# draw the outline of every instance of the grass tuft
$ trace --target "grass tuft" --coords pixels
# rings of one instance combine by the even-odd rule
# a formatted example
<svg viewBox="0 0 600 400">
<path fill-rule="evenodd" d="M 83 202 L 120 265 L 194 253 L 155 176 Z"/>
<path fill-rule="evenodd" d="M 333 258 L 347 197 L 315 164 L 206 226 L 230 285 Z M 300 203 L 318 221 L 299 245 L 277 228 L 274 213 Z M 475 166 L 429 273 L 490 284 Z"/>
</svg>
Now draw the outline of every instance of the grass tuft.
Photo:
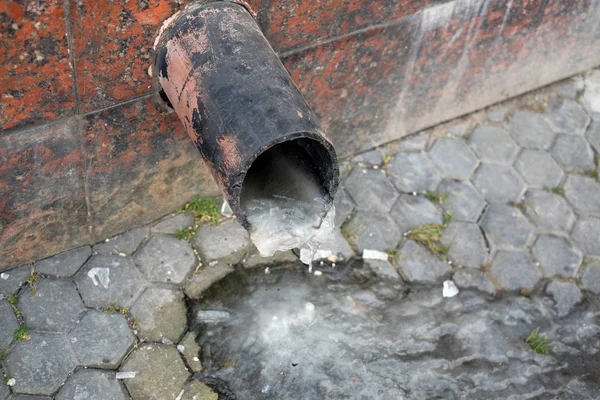
<svg viewBox="0 0 600 400">
<path fill-rule="evenodd" d="M 214 198 L 207 198 L 195 197 L 190 200 L 190 202 L 184 206 L 184 211 L 188 212 L 194 215 L 196 219 L 202 222 L 217 223 L 220 217 L 220 210 L 218 200 Z"/>
<path fill-rule="evenodd" d="M 109 313 L 115 313 L 119 311 L 119 307 L 113 304 L 109 304 L 106 308 L 105 311 Z"/>
<path fill-rule="evenodd" d="M 434 254 L 441 258 L 449 252 L 450 247 L 441 245 L 439 241 L 446 226 L 439 224 L 426 224 L 414 228 L 407 234 L 407 238 L 416 242 L 424 246 Z"/>
<path fill-rule="evenodd" d="M 9 303 L 12 305 L 16 305 L 19 299 L 19 296 L 15 294 L 14 295 L 10 295 L 8 298 Z"/>
<path fill-rule="evenodd" d="M 531 332 L 526 339 L 525 342 L 529 344 L 532 350 L 536 353 L 542 355 L 548 355 L 552 347 L 548 341 L 546 337 L 539 334 L 539 327 Z"/>
<path fill-rule="evenodd" d="M 442 224 L 444 227 L 444 228 L 453 221 L 453 217 L 451 213 L 449 212 L 445 212 L 443 216 Z"/>
<path fill-rule="evenodd" d="M 393 249 L 387 249 L 386 252 L 387 253 L 390 260 L 394 260 L 398 258 L 400 254 L 399 250 Z"/>
<path fill-rule="evenodd" d="M 186 227 L 188 228 L 179 229 L 176 233 L 176 238 L 181 240 L 182 239 L 188 240 L 188 241 L 195 236 L 197 232 L 197 228 L 195 227 Z"/>
<path fill-rule="evenodd" d="M 558 186 L 550 188 L 551 187 L 545 186 L 544 189 L 545 191 L 554 193 L 555 194 L 562 196 L 565 196 L 565 189 L 561 187 Z"/>
<path fill-rule="evenodd" d="M 28 334 L 28 328 L 25 326 L 21 326 L 14 331 L 13 337 L 15 341 L 17 341 L 30 340 L 30 336 Z"/>
<path fill-rule="evenodd" d="M 426 191 L 425 196 L 432 202 L 442 204 L 449 196 L 447 193 Z"/>
</svg>

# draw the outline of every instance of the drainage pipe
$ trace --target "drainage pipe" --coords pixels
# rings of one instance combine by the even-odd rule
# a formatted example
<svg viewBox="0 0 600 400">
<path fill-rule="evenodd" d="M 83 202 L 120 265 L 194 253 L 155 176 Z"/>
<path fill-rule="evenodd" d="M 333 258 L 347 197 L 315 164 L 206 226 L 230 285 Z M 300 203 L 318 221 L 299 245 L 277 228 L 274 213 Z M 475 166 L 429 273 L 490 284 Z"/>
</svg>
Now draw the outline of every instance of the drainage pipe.
<svg viewBox="0 0 600 400">
<path fill-rule="evenodd" d="M 243 205 L 245 193 L 253 192 L 252 186 L 264 184 L 260 182 L 269 178 L 269 168 L 281 168 L 281 163 L 269 160 L 270 156 L 294 158 L 305 166 L 326 195 L 333 199 L 339 180 L 339 170 L 334 148 L 327 138 L 314 113 L 307 104 L 249 12 L 239 4 L 223 1 L 192 5 L 172 17 L 163 27 L 155 44 L 156 55 L 153 70 L 169 100 L 213 175 L 230 206 L 244 227 L 250 228 Z M 255 169 L 254 178 L 248 173 Z"/>
</svg>

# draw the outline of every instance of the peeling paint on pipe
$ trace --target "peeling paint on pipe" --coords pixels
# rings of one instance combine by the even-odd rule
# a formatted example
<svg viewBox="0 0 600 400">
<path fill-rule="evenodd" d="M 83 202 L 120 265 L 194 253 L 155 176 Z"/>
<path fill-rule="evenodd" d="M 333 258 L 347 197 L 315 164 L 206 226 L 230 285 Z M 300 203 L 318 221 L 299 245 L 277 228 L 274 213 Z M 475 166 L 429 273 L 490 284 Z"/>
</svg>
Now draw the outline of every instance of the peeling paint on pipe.
<svg viewBox="0 0 600 400">
<path fill-rule="evenodd" d="M 228 2 L 214 3 L 193 5 L 178 13 L 162 28 L 155 47 L 156 53 L 153 71 L 190 136 L 211 170 L 214 178 L 242 225 L 249 227 L 240 199 L 245 176 L 253 162 L 268 149 L 286 143 L 285 149 L 295 148 L 308 154 L 315 176 L 333 199 L 339 180 L 339 170 L 335 151 L 320 125 L 316 116 L 299 92 L 293 81 L 248 11 L 240 5 Z"/>
</svg>

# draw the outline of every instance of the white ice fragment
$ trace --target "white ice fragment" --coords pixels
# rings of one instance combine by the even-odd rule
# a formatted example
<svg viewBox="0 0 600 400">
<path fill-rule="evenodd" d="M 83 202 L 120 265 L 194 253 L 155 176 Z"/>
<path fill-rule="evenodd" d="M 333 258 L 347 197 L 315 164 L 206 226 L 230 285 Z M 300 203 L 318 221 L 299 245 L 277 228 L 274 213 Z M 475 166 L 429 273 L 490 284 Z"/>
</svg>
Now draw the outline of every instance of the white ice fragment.
<svg viewBox="0 0 600 400">
<path fill-rule="evenodd" d="M 131 379 L 135 378 L 136 374 L 136 372 L 134 371 L 128 371 L 124 372 L 117 372 L 115 377 L 117 378 L 115 379 Z"/>
<path fill-rule="evenodd" d="M 181 344 L 177 345 L 177 350 L 181 353 L 183 353 L 185 349 L 186 348 L 182 345 Z"/>
<path fill-rule="evenodd" d="M 185 391 L 182 389 L 179 394 L 176 398 L 175 400 L 181 400 L 183 395 Z"/>
<path fill-rule="evenodd" d="M 164 344 L 168 345 L 172 345 L 173 343 L 173 341 L 169 339 L 163 337 L 162 339 L 161 337 L 161 342 Z"/>
<path fill-rule="evenodd" d="M 270 268 L 268 267 L 266 267 L 264 271 L 265 274 L 270 274 Z"/>
<path fill-rule="evenodd" d="M 447 280 L 443 282 L 443 292 L 442 294 L 444 298 L 450 298 L 456 296 L 459 292 L 458 288 L 456 286 L 453 281 L 449 280 Z"/>
<path fill-rule="evenodd" d="M 313 303 L 309 302 L 308 301 L 305 305 L 305 309 L 309 311 L 311 311 L 315 309 L 315 305 Z"/>
<path fill-rule="evenodd" d="M 201 360 L 197 357 L 194 357 L 193 360 L 194 362 L 198 362 Z"/>
<path fill-rule="evenodd" d="M 87 274 L 90 279 L 92 279 L 94 286 L 98 286 L 99 282 L 106 290 L 108 287 L 110 282 L 109 273 L 110 272 L 109 268 L 101 267 L 95 267 L 90 269 Z"/>
<path fill-rule="evenodd" d="M 388 261 L 388 253 L 377 250 L 364 249 L 363 252 L 363 256 L 362 254 L 363 259 L 370 259 L 377 260 Z"/>
<path fill-rule="evenodd" d="M 1 279 L 6 280 L 8 279 L 10 275 L 6 273 L 1 273 L 0 276 Z"/>
<path fill-rule="evenodd" d="M 224 200 L 221 207 L 221 213 L 224 217 L 229 218 L 230 218 L 234 215 L 233 211 L 230 206 L 226 200 Z"/>
<path fill-rule="evenodd" d="M 300 248 L 300 259 L 303 264 L 308 265 L 314 260 L 328 259 L 334 256 L 333 252 L 329 250 L 317 250 L 311 260 L 311 255 L 312 253 L 310 249 L 306 248 Z M 337 260 L 337 256 L 336 257 Z"/>
<path fill-rule="evenodd" d="M 315 270 L 313 274 L 316 276 L 321 276 L 323 275 L 322 271 L 318 270 Z"/>
<path fill-rule="evenodd" d="M 217 323 L 229 320 L 230 318 L 230 313 L 226 311 L 212 310 L 201 310 L 197 312 L 196 317 L 199 322 L 208 323 Z"/>
<path fill-rule="evenodd" d="M 13 378 L 11 378 L 7 380 L 6 384 L 11 387 L 15 385 L 16 384 L 16 380 Z"/>
<path fill-rule="evenodd" d="M 273 321 L 277 321 L 278 319 L 278 317 L 277 316 L 273 316 L 272 319 Z"/>
<path fill-rule="evenodd" d="M 218 264 L 219 262 L 218 260 L 214 260 L 210 262 L 207 264 L 211 267 L 212 267 Z"/>
</svg>

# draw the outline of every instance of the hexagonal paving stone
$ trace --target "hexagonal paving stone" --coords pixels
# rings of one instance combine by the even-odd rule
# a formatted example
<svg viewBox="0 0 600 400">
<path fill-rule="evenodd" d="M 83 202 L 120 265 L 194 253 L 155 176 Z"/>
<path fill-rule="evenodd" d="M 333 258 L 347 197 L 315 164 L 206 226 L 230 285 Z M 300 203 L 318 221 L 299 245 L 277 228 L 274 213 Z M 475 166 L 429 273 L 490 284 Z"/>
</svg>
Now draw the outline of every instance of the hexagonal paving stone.
<svg viewBox="0 0 600 400">
<path fill-rule="evenodd" d="M 218 400 L 219 395 L 216 393 L 205 384 L 199 381 L 194 379 L 186 383 L 183 387 L 183 395 L 181 400 Z"/>
<path fill-rule="evenodd" d="M 567 99 L 555 99 L 550 103 L 548 113 L 555 132 L 560 134 L 575 135 L 582 135 L 584 132 L 590 120 L 590 118 L 576 101 Z"/>
<path fill-rule="evenodd" d="M 31 290 L 26 290 L 20 295 L 19 302 L 19 308 L 25 319 L 27 326 L 32 329 L 51 332 L 66 332 L 78 320 L 81 314 L 85 309 L 80 297 L 74 284 L 69 280 L 55 280 L 41 278 L 37 281 L 35 293 L 33 295 Z"/>
<path fill-rule="evenodd" d="M 589 142 L 595 150 L 599 153 L 600 153 L 600 121 L 592 121 L 588 128 L 586 133 L 586 137 Z"/>
<path fill-rule="evenodd" d="M 94 255 L 78 272 L 75 276 L 75 281 L 80 294 L 87 306 L 94 307 L 106 307 L 110 305 L 115 305 L 121 307 L 129 307 L 146 286 L 144 278 L 131 259 L 119 256 L 99 255 Z"/>
<path fill-rule="evenodd" d="M 600 262 L 596 261 L 591 263 L 585 267 L 585 269 L 581 277 L 581 282 L 584 289 L 596 294 L 600 295 Z"/>
<path fill-rule="evenodd" d="M 476 222 L 481 215 L 486 204 L 485 200 L 481 195 L 470 183 L 457 181 L 448 179 L 444 179 L 440 184 L 437 191 L 448 195 L 448 198 L 441 205 L 443 209 L 451 214 L 454 220 L 468 222 Z"/>
<path fill-rule="evenodd" d="M 566 180 L 564 186 L 566 198 L 573 206 L 578 214 L 582 216 L 600 216 L 600 184 L 593 179 L 588 177 L 576 175 L 569 175 Z"/>
<path fill-rule="evenodd" d="M 143 340 L 159 342 L 164 340 L 174 342 L 178 342 L 187 325 L 187 311 L 183 301 L 182 291 L 162 288 L 148 288 L 140 297 L 133 306 L 130 311 L 132 316 L 136 319 L 139 332 L 139 337 Z"/>
<path fill-rule="evenodd" d="M 114 372 L 96 370 L 94 369 L 80 369 L 71 376 L 60 390 L 55 400 L 126 400 L 127 398 L 115 376 Z"/>
<path fill-rule="evenodd" d="M 0 400 L 6 400 L 10 393 L 9 388 L 6 384 L 2 383 L 0 383 Z M 2 370 L 0 370 L 0 374 L 4 375 L 3 374 Z"/>
<path fill-rule="evenodd" d="M 105 241 L 95 245 L 93 248 L 94 253 L 103 254 L 117 255 L 122 253 L 128 255 L 133 254 L 144 238 L 148 236 L 149 232 L 149 227 L 142 227 L 140 228 L 132 229 L 117 236 L 106 240 Z"/>
<path fill-rule="evenodd" d="M 575 215 L 571 207 L 563 197 L 557 194 L 551 193 L 544 190 L 529 190 L 525 196 L 526 213 L 536 226 L 541 230 L 546 232 L 565 233 L 569 232 L 575 221 Z"/>
<path fill-rule="evenodd" d="M 380 166 L 383 162 L 383 155 L 379 149 L 374 149 L 358 155 L 353 157 L 352 161 L 356 163 L 364 164 L 369 165 L 375 165 Z"/>
<path fill-rule="evenodd" d="M 92 250 L 90 246 L 84 246 L 71 250 L 67 251 L 46 259 L 35 262 L 35 271 L 47 275 L 59 277 L 69 277 L 75 274 L 79 269 L 92 254 Z"/>
<path fill-rule="evenodd" d="M 240 262 L 243 257 L 250 248 L 251 244 L 248 232 L 236 221 L 231 221 L 218 225 L 211 225 L 205 224 L 200 226 L 192 241 L 193 246 L 200 252 L 203 262 L 209 262 L 213 260 L 219 260 L 222 262 L 234 264 Z"/>
<path fill-rule="evenodd" d="M 585 88 L 581 100 L 583 105 L 590 115 L 594 120 L 600 121 L 600 70 L 593 70 L 584 78 Z"/>
<path fill-rule="evenodd" d="M 80 365 L 91 367 L 108 368 L 116 368 L 134 342 L 135 338 L 129 328 L 128 322 L 124 315 L 117 313 L 111 313 L 94 310 L 88 310 L 77 325 L 68 333 L 67 337 L 71 341 L 73 349 L 79 361 Z"/>
<path fill-rule="evenodd" d="M 518 144 L 522 147 L 530 149 L 541 149 L 545 150 L 550 148 L 554 139 L 554 135 L 553 127 L 545 115 L 528 111 L 516 111 L 510 120 L 509 131 Z"/>
<path fill-rule="evenodd" d="M 192 299 L 199 299 L 204 292 L 214 283 L 217 282 L 235 270 L 233 266 L 224 263 L 220 263 L 213 266 L 205 265 L 197 271 L 198 272 L 188 279 L 184 288 L 185 294 Z"/>
<path fill-rule="evenodd" d="M 423 153 L 399 152 L 395 157 L 388 167 L 392 181 L 398 190 L 405 192 L 415 192 L 434 191 L 440 180 L 439 174 L 427 156 Z"/>
<path fill-rule="evenodd" d="M 486 125 L 478 125 L 474 130 L 468 140 L 470 145 L 473 150 L 479 157 L 482 161 L 506 164 L 512 164 L 519 151 L 519 147 L 509 134 L 503 129 L 498 127 Z"/>
<path fill-rule="evenodd" d="M 452 279 L 458 288 L 463 289 L 473 289 L 492 295 L 496 294 L 496 288 L 488 277 L 480 270 L 469 268 L 459 269 L 454 275 Z"/>
<path fill-rule="evenodd" d="M 407 240 L 402 247 L 397 262 L 401 273 L 408 282 L 417 283 L 435 283 L 441 281 L 451 273 L 451 267 L 445 262 L 441 261 L 438 257 L 434 255 L 425 248 L 413 241 Z"/>
<path fill-rule="evenodd" d="M 346 192 L 343 187 L 339 187 L 334 200 L 335 214 L 335 225 L 337 228 L 341 227 L 344 222 L 349 218 L 355 209 L 355 205 Z"/>
<path fill-rule="evenodd" d="M 473 184 L 487 201 L 494 203 L 506 203 L 512 201 L 518 202 L 526 189 L 525 185 L 516 173 L 511 167 L 502 165 L 482 163 L 480 167 L 475 174 L 473 178 Z"/>
<path fill-rule="evenodd" d="M 433 145 L 428 152 L 431 159 L 438 169 L 443 177 L 459 179 L 468 179 L 472 174 L 478 164 L 478 160 L 467 146 L 464 141 L 459 139 L 439 138 Z"/>
<path fill-rule="evenodd" d="M 555 276 L 570 277 L 574 276 L 582 261 L 582 257 L 580 253 L 574 250 L 567 240 L 563 237 L 544 235 L 540 235 L 535 242 L 531 250 L 533 258 L 538 261 L 541 269 L 545 277 L 553 277 Z"/>
<path fill-rule="evenodd" d="M 183 212 L 166 217 L 157 223 L 151 228 L 151 232 L 154 233 L 175 234 L 180 230 L 194 225 L 195 219 L 193 215 L 188 213 Z"/>
<path fill-rule="evenodd" d="M 486 237 L 490 244 L 493 253 L 498 249 L 520 249 L 526 247 L 532 236 L 534 230 L 518 208 L 502 205 L 491 205 L 486 211 L 481 222 L 481 226 L 485 233 Z"/>
<path fill-rule="evenodd" d="M 192 248 L 189 242 L 185 240 L 180 240 L 170 236 L 157 235 L 151 237 L 135 255 L 134 261 L 150 281 L 154 282 L 173 283 L 179 284 L 183 282 L 188 273 L 196 266 L 196 259 Z"/>
<path fill-rule="evenodd" d="M 194 372 L 198 372 L 202 370 L 201 362 L 199 358 L 199 354 L 201 349 L 199 345 L 195 342 L 196 334 L 191 332 L 188 332 L 181 341 L 177 347 L 178 351 L 182 354 L 187 364 L 192 370 Z"/>
<path fill-rule="evenodd" d="M 433 223 L 442 223 L 442 212 L 434 206 L 426 197 L 418 195 L 416 196 L 404 194 L 400 196 L 400 198 L 390 214 L 396 223 L 402 233 L 407 231 L 416 226 Z"/>
<path fill-rule="evenodd" d="M 418 151 L 423 151 L 426 147 L 429 140 L 430 134 L 426 132 L 423 132 L 412 135 L 410 135 L 407 137 L 402 139 L 397 145 L 399 150 Z"/>
<path fill-rule="evenodd" d="M 479 268 L 487 261 L 488 252 L 486 244 L 482 233 L 478 225 L 473 223 L 451 222 L 444 231 L 440 240 L 443 245 L 450 247 L 448 258 L 458 265 L 475 268 Z"/>
<path fill-rule="evenodd" d="M 523 150 L 515 162 L 515 167 L 528 185 L 533 188 L 542 188 L 547 187 L 551 188 L 558 185 L 564 175 L 563 171 L 547 152 L 534 150 Z"/>
<path fill-rule="evenodd" d="M 43 396 L 23 395 L 17 394 L 13 394 L 6 399 L 9 400 L 52 400 L 52 398 L 51 397 Z"/>
<path fill-rule="evenodd" d="M 574 306 L 581 302 L 583 298 L 581 291 L 576 284 L 569 282 L 551 281 L 546 288 L 546 293 L 552 297 L 555 303 L 555 307 L 560 318 L 561 317 L 565 317 L 573 310 Z"/>
<path fill-rule="evenodd" d="M 399 194 L 383 170 L 354 168 L 345 181 L 345 189 L 356 205 L 356 209 L 385 213 L 389 212 L 392 207 L 395 203 Z"/>
<path fill-rule="evenodd" d="M 359 211 L 343 226 L 342 232 L 350 236 L 351 241 L 355 241 L 359 251 L 366 249 L 384 250 L 396 248 L 402 237 L 402 233 L 394 221 L 387 215 L 382 215 Z"/>
<path fill-rule="evenodd" d="M 22 285 L 24 285 L 27 280 L 32 274 L 31 266 L 27 265 L 8 270 L 4 270 L 0 272 L 0 297 L 7 297 L 11 295 L 16 293 Z"/>
<path fill-rule="evenodd" d="M 588 218 L 580 220 L 576 223 L 572 233 L 572 239 L 576 246 L 587 255 L 600 256 L 600 218 Z"/>
<path fill-rule="evenodd" d="M 5 364 L 7 368 L 7 374 L 16 381 L 13 390 L 18 393 L 49 395 L 55 392 L 68 375 L 76 367 L 76 360 L 67 340 L 64 336 L 49 334 L 30 333 L 31 340 L 17 342 L 12 348 L 6 357 Z"/>
<path fill-rule="evenodd" d="M 565 171 L 588 171 L 596 169 L 593 152 L 590 146 L 584 138 L 580 136 L 566 135 L 559 135 L 556 140 L 550 151 L 555 160 L 562 166 Z"/>
<path fill-rule="evenodd" d="M 490 272 L 495 275 L 504 290 L 515 291 L 524 289 L 529 290 L 533 289 L 535 285 L 539 282 L 542 276 L 524 252 L 520 251 L 499 251 L 494 260 L 491 267 Z"/>
<path fill-rule="evenodd" d="M 486 115 L 489 121 L 496 122 L 503 122 L 508 112 L 508 107 L 504 105 L 501 105 L 497 106 L 492 106 L 486 113 Z"/>
<path fill-rule="evenodd" d="M 4 351 L 12 343 L 13 339 L 13 335 L 14 331 L 18 328 L 18 323 L 12 308 L 8 301 L 2 300 L 0 303 L 0 352 Z"/>
<path fill-rule="evenodd" d="M 562 97 L 574 99 L 583 91 L 584 87 L 584 82 L 582 76 L 577 76 L 565 80 L 558 85 L 557 89 L 557 93 Z"/>
<path fill-rule="evenodd" d="M 145 344 L 136 349 L 120 368 L 122 372 L 135 371 L 137 376 L 133 379 L 129 379 L 123 380 L 131 396 L 135 399 L 160 400 L 169 399 L 175 399 L 179 394 L 184 383 L 189 375 L 178 352 L 175 347 L 161 344 Z"/>
</svg>

